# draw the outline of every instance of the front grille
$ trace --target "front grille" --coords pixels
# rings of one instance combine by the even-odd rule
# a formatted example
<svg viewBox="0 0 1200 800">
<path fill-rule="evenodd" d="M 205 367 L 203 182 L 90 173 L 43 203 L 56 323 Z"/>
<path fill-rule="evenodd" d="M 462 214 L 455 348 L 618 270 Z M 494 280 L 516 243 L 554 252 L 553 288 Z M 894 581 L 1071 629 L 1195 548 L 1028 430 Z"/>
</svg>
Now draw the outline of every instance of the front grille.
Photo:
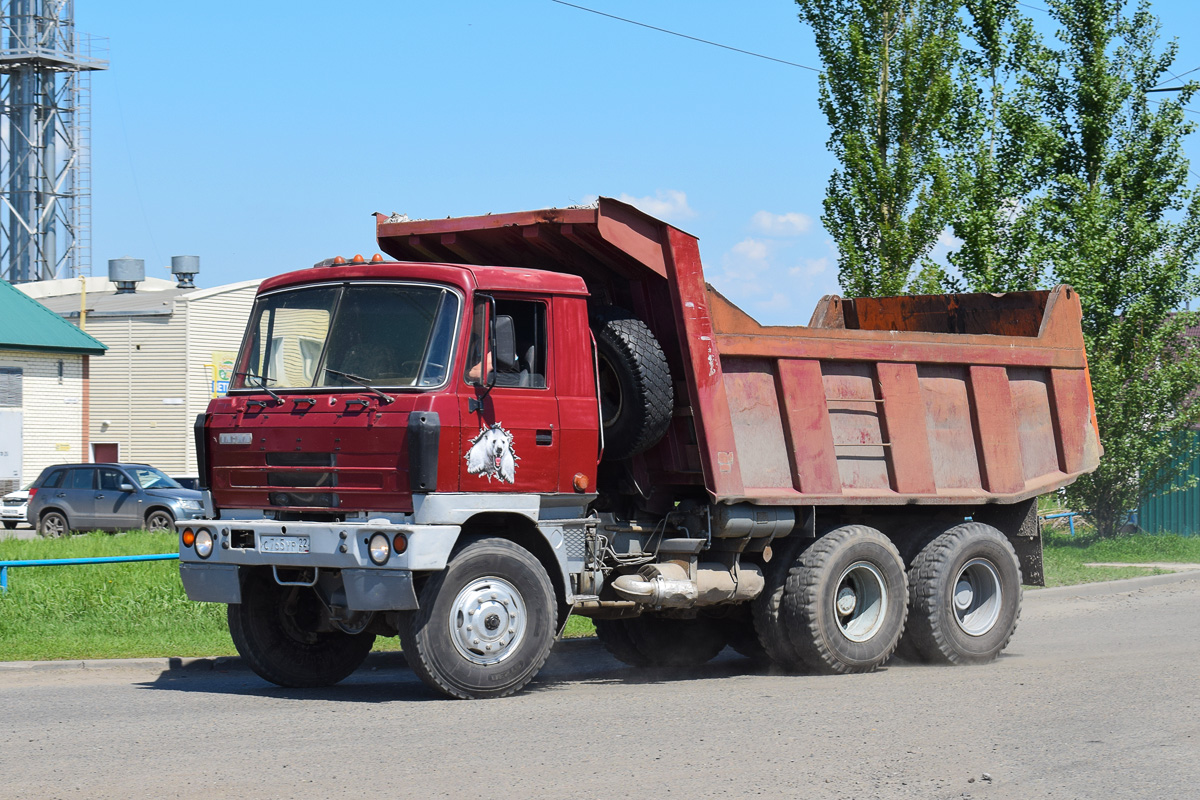
<svg viewBox="0 0 1200 800">
<path fill-rule="evenodd" d="M 6 499 L 3 501 L 3 505 L 9 507 L 17 507 L 23 505 L 27 503 L 27 501 L 23 499 Z"/>
<path fill-rule="evenodd" d="M 337 474 L 330 472 L 269 472 L 268 477 L 268 486 L 275 487 L 298 487 L 302 488 L 331 487 L 337 486 Z"/>
<path fill-rule="evenodd" d="M 300 452 L 275 452 L 266 454 L 266 465 L 277 467 L 336 467 L 336 454 L 332 453 Z"/>
<path fill-rule="evenodd" d="M 272 505 L 282 507 L 310 507 L 333 508 L 338 506 L 338 496 L 333 493 L 283 492 L 269 492 L 269 498 Z"/>
</svg>

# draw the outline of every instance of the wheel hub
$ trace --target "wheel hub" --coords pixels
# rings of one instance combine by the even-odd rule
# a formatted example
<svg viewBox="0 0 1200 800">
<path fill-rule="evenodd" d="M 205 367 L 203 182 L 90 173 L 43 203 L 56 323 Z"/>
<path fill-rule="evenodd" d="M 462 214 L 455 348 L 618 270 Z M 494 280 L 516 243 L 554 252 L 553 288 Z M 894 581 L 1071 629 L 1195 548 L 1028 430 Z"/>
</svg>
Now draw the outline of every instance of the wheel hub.
<svg viewBox="0 0 1200 800">
<path fill-rule="evenodd" d="M 451 639 L 458 652 L 471 662 L 483 666 L 498 663 L 510 655 L 523 638 L 526 628 L 526 609 L 520 593 L 511 583 L 499 578 L 490 577 L 475 580 L 463 588 L 457 595 L 450 608 L 449 625 Z"/>
<path fill-rule="evenodd" d="M 991 631 L 998 622 L 1003 604 L 1003 596 L 998 569 L 988 560 L 981 557 L 968 561 L 956 576 L 953 600 L 955 620 L 962 631 L 971 636 L 982 636 Z"/>
<path fill-rule="evenodd" d="M 839 614 L 843 616 L 851 615 L 857 606 L 857 594 L 854 588 L 850 586 L 843 586 L 838 590 L 837 603 L 837 609 Z"/>
<path fill-rule="evenodd" d="M 888 590 L 882 574 L 877 566 L 867 561 L 859 561 L 849 566 L 842 574 L 837 583 L 835 605 L 839 630 L 849 641 L 860 642 L 868 641 L 880 631 L 886 619 L 888 600 Z"/>
</svg>

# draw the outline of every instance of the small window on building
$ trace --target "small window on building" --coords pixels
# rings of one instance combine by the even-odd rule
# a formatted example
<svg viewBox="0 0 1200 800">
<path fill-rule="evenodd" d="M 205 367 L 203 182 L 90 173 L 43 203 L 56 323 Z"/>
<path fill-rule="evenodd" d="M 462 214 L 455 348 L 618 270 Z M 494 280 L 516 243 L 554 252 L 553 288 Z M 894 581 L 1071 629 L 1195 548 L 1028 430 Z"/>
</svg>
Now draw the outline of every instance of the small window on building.
<svg viewBox="0 0 1200 800">
<path fill-rule="evenodd" d="M 0 407 L 20 408 L 23 404 L 23 394 L 22 389 L 23 369 L 18 367 L 0 367 Z"/>
</svg>

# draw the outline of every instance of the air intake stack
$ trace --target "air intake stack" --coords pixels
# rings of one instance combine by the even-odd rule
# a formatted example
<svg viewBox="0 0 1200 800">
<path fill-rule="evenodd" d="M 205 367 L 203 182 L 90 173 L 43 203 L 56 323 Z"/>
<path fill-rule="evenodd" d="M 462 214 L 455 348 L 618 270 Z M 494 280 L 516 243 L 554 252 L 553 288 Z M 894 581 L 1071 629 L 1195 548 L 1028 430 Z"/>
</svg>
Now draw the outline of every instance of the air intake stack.
<svg viewBox="0 0 1200 800">
<path fill-rule="evenodd" d="M 186 289 L 195 288 L 193 278 L 200 271 L 199 256 L 180 255 L 182 256 L 172 256 L 171 263 L 171 271 L 177 280 L 177 288 Z"/>
<path fill-rule="evenodd" d="M 108 264 L 108 279 L 117 285 L 116 294 L 135 293 L 137 283 L 145 280 L 145 273 L 144 260 L 127 257 L 116 259 L 109 259 Z"/>
</svg>

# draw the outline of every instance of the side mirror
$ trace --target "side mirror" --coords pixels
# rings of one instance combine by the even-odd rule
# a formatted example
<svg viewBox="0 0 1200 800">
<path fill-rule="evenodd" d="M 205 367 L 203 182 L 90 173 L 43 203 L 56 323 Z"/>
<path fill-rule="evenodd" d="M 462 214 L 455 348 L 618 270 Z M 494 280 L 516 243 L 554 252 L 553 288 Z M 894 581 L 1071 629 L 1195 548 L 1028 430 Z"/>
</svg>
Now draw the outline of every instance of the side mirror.
<svg viewBox="0 0 1200 800">
<path fill-rule="evenodd" d="M 119 491 L 128 493 L 132 493 L 136 491 L 134 486 L 127 483 L 123 483 L 118 486 Z"/>
</svg>

